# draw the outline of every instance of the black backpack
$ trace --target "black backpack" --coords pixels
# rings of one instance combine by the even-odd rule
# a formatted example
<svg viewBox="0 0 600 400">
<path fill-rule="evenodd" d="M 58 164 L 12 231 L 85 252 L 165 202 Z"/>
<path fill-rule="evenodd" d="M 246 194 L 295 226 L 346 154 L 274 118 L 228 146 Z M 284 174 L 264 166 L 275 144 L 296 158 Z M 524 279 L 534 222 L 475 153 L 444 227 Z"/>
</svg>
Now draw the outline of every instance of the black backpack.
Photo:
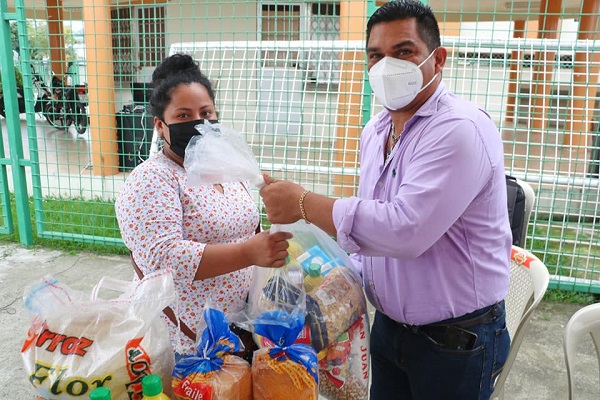
<svg viewBox="0 0 600 400">
<path fill-rule="evenodd" d="M 525 220 L 525 193 L 522 187 L 518 183 L 516 178 L 506 174 L 507 198 L 509 220 L 512 233 L 512 245 L 521 246 L 525 239 L 522 237 L 523 227 Z"/>
</svg>

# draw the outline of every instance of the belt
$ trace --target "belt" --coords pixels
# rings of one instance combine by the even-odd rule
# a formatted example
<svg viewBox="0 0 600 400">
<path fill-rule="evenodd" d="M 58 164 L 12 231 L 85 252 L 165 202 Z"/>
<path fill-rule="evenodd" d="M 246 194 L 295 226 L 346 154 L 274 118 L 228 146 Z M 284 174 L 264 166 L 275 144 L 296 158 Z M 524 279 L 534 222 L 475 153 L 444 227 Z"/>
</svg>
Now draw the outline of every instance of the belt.
<svg viewBox="0 0 600 400">
<path fill-rule="evenodd" d="M 455 326 L 465 329 L 495 321 L 497 316 L 501 315 L 504 309 L 504 300 L 460 317 L 453 318 L 425 325 L 411 325 L 403 323 L 397 323 L 404 329 L 409 330 L 415 333 L 419 331 L 426 332 L 430 330 L 436 330 L 448 327 L 449 326 Z"/>
</svg>

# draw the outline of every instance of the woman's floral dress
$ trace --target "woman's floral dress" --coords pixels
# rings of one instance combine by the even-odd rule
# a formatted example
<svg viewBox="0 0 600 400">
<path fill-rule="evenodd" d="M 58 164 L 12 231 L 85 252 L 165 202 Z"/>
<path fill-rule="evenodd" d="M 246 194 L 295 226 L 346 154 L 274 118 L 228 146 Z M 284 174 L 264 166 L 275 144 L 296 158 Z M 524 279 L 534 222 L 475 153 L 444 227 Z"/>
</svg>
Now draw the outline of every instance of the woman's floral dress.
<svg viewBox="0 0 600 400">
<path fill-rule="evenodd" d="M 179 301 L 173 308 L 184 323 L 195 330 L 199 321 L 204 303 L 209 299 L 215 300 L 224 312 L 237 312 L 243 308 L 251 284 L 252 268 L 247 268 L 214 278 L 198 281 L 194 280 L 197 269 L 202 267 L 201 261 L 206 244 L 222 244 L 243 242 L 253 235 L 259 222 L 259 214 L 255 203 L 243 183 L 223 183 L 223 194 L 213 186 L 188 187 L 186 173 L 184 169 L 159 152 L 133 170 L 116 200 L 115 209 L 123 241 L 130 250 L 138 266 L 145 275 L 154 271 L 167 268 L 172 270 Z M 178 331 L 177 327 L 163 315 L 168 326 L 171 340 L 177 353 L 188 354 L 195 352 L 193 341 Z"/>
</svg>

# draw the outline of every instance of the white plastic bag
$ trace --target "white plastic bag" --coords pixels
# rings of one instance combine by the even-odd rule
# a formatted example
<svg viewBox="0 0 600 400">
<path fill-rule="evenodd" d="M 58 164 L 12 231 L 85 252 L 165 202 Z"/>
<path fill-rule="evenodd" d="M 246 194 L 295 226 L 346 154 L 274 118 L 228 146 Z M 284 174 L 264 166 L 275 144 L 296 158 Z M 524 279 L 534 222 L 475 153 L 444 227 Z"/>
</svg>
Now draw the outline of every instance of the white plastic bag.
<svg viewBox="0 0 600 400">
<path fill-rule="evenodd" d="M 167 271 L 159 271 L 147 275 L 139 282 L 122 281 L 105 277 L 96 286 L 89 297 L 78 291 L 73 290 L 50 275 L 46 276 L 30 285 L 24 292 L 24 305 L 33 318 L 21 351 L 27 373 L 39 399 L 86 399 L 92 390 L 102 385 L 111 389 L 113 400 L 142 399 L 141 379 L 151 373 L 163 376 L 163 387 L 170 388 L 171 376 L 174 364 L 174 353 L 166 326 L 160 317 L 163 308 L 175 301 L 175 291 L 171 273 Z M 117 298 L 108 300 L 98 298 L 100 289 L 109 289 L 121 293 Z"/>
<path fill-rule="evenodd" d="M 185 151 L 184 166 L 188 176 L 188 185 L 193 186 L 208 185 L 222 183 L 248 181 L 257 187 L 264 186 L 264 180 L 258 163 L 252 151 L 241 134 L 231 128 L 218 123 L 213 124 L 202 124 L 195 126 L 200 135 L 192 137 Z"/>
</svg>

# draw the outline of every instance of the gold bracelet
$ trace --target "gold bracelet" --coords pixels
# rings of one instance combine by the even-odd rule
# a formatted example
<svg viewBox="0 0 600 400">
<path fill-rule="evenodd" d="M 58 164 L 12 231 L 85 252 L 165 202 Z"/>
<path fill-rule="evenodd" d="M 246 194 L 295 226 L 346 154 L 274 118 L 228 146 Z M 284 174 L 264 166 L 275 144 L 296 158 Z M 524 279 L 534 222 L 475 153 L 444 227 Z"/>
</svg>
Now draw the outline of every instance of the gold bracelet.
<svg viewBox="0 0 600 400">
<path fill-rule="evenodd" d="M 302 216 L 302 217 L 306 223 L 310 224 L 310 222 L 307 217 L 304 207 L 304 200 L 307 194 L 311 192 L 310 190 L 305 190 L 301 195 L 299 199 L 299 205 Z"/>
</svg>

